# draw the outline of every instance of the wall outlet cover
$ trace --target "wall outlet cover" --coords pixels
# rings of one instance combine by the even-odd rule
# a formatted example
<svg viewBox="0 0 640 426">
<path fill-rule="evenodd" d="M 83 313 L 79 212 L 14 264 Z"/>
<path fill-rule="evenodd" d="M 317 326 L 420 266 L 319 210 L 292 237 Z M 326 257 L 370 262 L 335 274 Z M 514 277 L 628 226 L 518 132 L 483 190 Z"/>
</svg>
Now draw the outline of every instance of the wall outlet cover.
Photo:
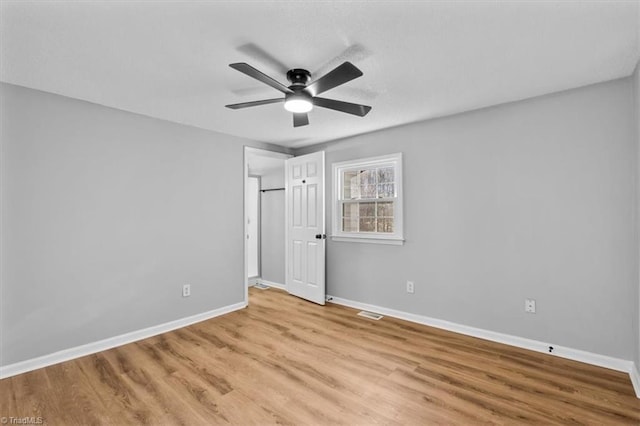
<svg viewBox="0 0 640 426">
<path fill-rule="evenodd" d="M 525 312 L 530 313 L 536 313 L 536 303 L 535 299 L 525 299 Z"/>
<path fill-rule="evenodd" d="M 407 281 L 406 285 L 406 289 L 407 293 L 409 293 L 413 294 L 415 289 L 414 288 L 414 282 L 411 281 Z"/>
</svg>

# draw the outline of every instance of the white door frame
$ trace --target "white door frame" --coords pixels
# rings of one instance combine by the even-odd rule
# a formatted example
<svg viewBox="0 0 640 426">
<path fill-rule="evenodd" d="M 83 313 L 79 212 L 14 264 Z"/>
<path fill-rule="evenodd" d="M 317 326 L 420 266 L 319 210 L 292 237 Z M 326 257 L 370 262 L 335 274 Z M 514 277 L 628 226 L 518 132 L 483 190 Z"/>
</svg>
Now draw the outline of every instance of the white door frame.
<svg viewBox="0 0 640 426">
<path fill-rule="evenodd" d="M 257 275 L 248 277 L 249 283 L 252 283 L 261 277 L 261 208 L 261 192 L 262 187 L 261 182 L 261 176 L 257 175 L 248 174 L 247 181 L 251 178 L 257 179 L 258 185 L 258 190 L 256 194 L 255 194 L 257 198 L 256 203 L 256 218 L 257 222 L 256 227 L 257 250 L 256 267 L 257 271 Z M 247 243 L 247 260 L 249 256 L 249 251 L 248 247 L 250 240 Z M 247 217 L 247 213 L 245 210 L 245 217 Z M 249 230 L 247 230 L 247 237 L 249 234 Z M 248 222 L 246 226 L 250 225 Z"/>
<path fill-rule="evenodd" d="M 244 292 L 244 302 L 247 306 L 249 302 L 248 289 L 249 285 L 248 272 L 248 244 L 246 236 L 248 231 L 246 218 L 247 214 L 246 197 L 248 183 L 249 165 L 249 154 L 274 158 L 288 159 L 293 157 L 293 155 L 262 149 L 246 146 L 244 146 L 243 160 L 244 164 L 243 169 L 243 215 L 242 219 L 243 223 L 243 251 L 244 255 L 243 266 L 244 276 L 243 280 Z"/>
</svg>

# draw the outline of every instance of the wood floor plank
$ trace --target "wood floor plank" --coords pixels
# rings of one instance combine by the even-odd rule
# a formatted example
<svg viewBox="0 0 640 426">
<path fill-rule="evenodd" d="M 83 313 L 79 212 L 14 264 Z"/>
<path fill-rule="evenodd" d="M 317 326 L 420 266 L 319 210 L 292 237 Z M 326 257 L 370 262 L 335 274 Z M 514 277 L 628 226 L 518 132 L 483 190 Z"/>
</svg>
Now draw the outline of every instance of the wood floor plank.
<svg viewBox="0 0 640 426">
<path fill-rule="evenodd" d="M 266 425 L 330 425 L 517 424 L 640 424 L 640 407 L 627 374 L 391 318 L 374 321 L 356 316 L 356 310 L 336 305 L 318 306 L 274 289 L 250 291 L 249 308 L 151 338 L 0 381 L 0 417 L 40 417 L 49 425 Z"/>
</svg>

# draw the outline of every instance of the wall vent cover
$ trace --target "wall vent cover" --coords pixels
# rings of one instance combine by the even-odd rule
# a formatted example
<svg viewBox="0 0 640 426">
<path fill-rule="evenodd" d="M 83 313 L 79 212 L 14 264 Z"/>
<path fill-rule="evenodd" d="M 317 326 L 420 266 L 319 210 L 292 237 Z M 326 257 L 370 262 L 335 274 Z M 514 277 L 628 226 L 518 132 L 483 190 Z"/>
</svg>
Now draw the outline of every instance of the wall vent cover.
<svg viewBox="0 0 640 426">
<path fill-rule="evenodd" d="M 361 311 L 356 315 L 371 319 L 375 320 L 379 320 L 383 318 L 383 316 L 379 314 L 367 311 Z"/>
</svg>

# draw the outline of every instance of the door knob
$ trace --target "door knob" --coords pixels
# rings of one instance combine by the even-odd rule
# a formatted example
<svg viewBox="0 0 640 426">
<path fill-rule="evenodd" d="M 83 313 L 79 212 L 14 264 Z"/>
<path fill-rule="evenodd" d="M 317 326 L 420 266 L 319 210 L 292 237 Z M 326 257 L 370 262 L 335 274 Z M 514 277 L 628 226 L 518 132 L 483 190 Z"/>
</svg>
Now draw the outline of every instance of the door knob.
<svg viewBox="0 0 640 426">
<path fill-rule="evenodd" d="M 317 239 L 326 239 L 326 234 L 316 234 L 315 237 Z"/>
</svg>

